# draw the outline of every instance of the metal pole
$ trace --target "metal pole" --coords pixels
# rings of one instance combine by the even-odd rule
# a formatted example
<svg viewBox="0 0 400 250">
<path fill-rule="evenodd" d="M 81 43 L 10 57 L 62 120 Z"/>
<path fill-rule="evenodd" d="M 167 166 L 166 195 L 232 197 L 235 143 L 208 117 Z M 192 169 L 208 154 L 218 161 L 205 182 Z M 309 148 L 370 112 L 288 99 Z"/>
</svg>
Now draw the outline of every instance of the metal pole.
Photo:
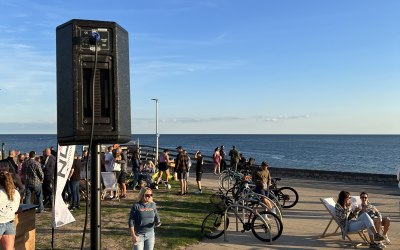
<svg viewBox="0 0 400 250">
<path fill-rule="evenodd" d="M 101 219 L 100 192 L 101 173 L 100 172 L 100 154 L 101 150 L 100 148 L 100 144 L 95 144 L 91 149 L 91 191 L 90 218 L 91 216 L 90 234 L 91 250 L 101 250 Z"/>
<path fill-rule="evenodd" d="M 156 103 L 156 146 L 155 159 L 155 163 L 156 165 L 158 161 L 158 157 L 159 141 L 158 124 L 158 98 L 155 98 L 150 100 L 154 100 Z"/>
</svg>

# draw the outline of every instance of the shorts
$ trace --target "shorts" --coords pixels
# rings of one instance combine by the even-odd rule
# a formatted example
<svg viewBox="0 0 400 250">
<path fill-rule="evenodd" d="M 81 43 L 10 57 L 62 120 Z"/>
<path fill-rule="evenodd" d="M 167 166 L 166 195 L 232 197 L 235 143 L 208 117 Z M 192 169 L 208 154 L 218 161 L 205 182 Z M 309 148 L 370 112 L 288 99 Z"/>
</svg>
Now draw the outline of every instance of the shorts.
<svg viewBox="0 0 400 250">
<path fill-rule="evenodd" d="M 264 187 L 258 186 L 257 185 L 254 191 L 256 193 L 263 195 L 267 197 L 269 196 L 268 194 L 268 190 L 264 189 L 262 188 Z"/>
<path fill-rule="evenodd" d="M 13 219 L 12 221 L 4 223 L 0 223 L 0 236 L 3 235 L 16 235 L 15 227 Z"/>
<path fill-rule="evenodd" d="M 168 167 L 166 162 L 162 162 L 158 164 L 159 170 L 160 171 L 164 171 L 168 170 Z"/>
<path fill-rule="evenodd" d="M 202 172 L 196 172 L 196 181 L 201 181 L 202 177 Z"/>
<path fill-rule="evenodd" d="M 121 172 L 118 179 L 118 183 L 121 184 L 126 182 L 126 172 Z"/>
<path fill-rule="evenodd" d="M 177 173 L 178 175 L 178 179 L 181 180 L 186 180 L 187 173 L 185 172 L 179 172 Z"/>
</svg>

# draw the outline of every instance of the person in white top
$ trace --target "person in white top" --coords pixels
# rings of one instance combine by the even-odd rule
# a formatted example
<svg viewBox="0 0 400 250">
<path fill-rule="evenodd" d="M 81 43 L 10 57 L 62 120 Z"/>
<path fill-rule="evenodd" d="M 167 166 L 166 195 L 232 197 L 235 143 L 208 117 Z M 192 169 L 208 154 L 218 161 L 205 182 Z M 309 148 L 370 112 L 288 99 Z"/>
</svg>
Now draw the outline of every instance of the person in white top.
<svg viewBox="0 0 400 250">
<path fill-rule="evenodd" d="M 399 183 L 398 184 L 400 190 L 400 165 L 397 170 L 397 179 Z"/>
<path fill-rule="evenodd" d="M 4 250 L 10 250 L 14 249 L 15 237 L 16 232 L 14 222 L 15 212 L 18 210 L 20 202 L 20 194 L 15 188 L 14 184 L 13 179 L 10 172 L 0 172 L 0 237 L 2 248 Z"/>
</svg>

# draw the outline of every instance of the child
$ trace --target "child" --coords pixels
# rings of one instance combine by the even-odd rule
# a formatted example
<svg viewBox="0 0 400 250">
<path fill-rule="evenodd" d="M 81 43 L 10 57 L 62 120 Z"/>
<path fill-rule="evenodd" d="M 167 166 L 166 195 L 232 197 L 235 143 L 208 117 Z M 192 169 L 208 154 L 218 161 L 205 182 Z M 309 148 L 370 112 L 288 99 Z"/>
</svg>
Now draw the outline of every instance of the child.
<svg viewBox="0 0 400 250">
<path fill-rule="evenodd" d="M 198 189 L 200 189 L 194 193 L 198 194 L 201 194 L 202 192 L 201 180 L 203 171 L 203 158 L 200 151 L 196 151 L 195 155 L 196 163 L 196 180 L 198 185 Z"/>
</svg>

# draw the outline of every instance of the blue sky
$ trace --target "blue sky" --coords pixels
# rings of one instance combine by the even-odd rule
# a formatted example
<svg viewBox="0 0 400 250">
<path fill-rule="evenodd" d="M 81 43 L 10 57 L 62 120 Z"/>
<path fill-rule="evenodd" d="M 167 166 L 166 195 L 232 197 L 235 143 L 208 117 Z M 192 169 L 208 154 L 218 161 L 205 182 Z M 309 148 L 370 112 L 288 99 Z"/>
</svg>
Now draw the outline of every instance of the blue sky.
<svg viewBox="0 0 400 250">
<path fill-rule="evenodd" d="M 55 32 L 57 26 L 72 19 L 115 21 L 129 32 L 130 50 L 132 133 L 155 133 L 155 102 L 150 98 L 159 98 L 159 133 L 239 133 L 286 134 L 400 134 L 400 128 L 400 14 L 400 1 L 393 0 L 381 1 L 358 0 L 349 1 L 290 0 L 277 1 L 257 0 L 251 1 L 203 0 L 115 1 L 0 1 L 0 106 L 0 133 L 56 133 L 57 122 Z"/>
</svg>

